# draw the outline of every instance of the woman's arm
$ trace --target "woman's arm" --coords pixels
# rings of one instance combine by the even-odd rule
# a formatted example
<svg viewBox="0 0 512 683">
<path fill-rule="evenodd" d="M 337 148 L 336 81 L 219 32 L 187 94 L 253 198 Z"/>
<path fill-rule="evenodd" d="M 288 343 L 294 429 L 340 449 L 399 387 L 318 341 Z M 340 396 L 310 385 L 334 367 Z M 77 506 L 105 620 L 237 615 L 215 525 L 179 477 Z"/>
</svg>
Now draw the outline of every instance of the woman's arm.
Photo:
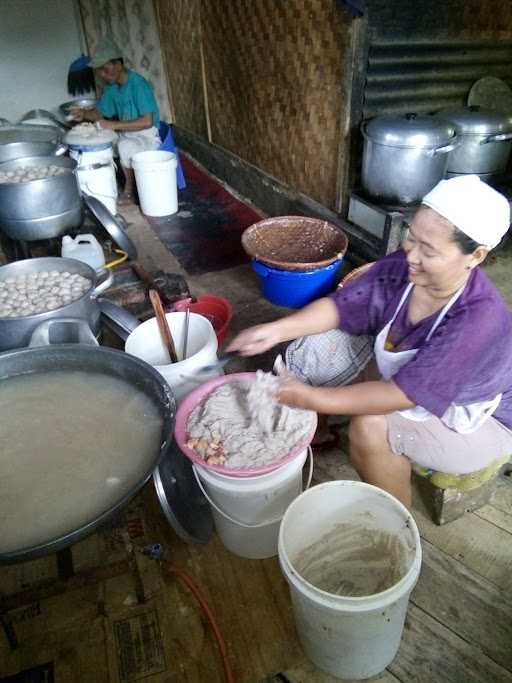
<svg viewBox="0 0 512 683">
<path fill-rule="evenodd" d="M 119 132 L 128 131 L 138 131 L 151 128 L 153 124 L 152 113 L 147 113 L 135 119 L 119 121 L 112 121 L 101 118 L 98 121 L 101 128 L 114 130 Z"/>
<path fill-rule="evenodd" d="M 84 121 L 89 122 L 96 122 L 102 118 L 102 114 L 95 108 L 88 109 L 84 109 L 79 107 L 70 107 L 70 113 L 73 117 L 74 121 L 79 123 Z"/>
<path fill-rule="evenodd" d="M 262 353 L 279 343 L 289 341 L 302 336 L 324 332 L 337 327 L 339 323 L 338 310 L 333 300 L 329 298 L 321 298 L 303 308 L 299 311 L 274 322 L 249 328 L 236 336 L 229 346 L 227 350 L 237 350 L 243 355 L 248 356 Z"/>
<path fill-rule="evenodd" d="M 354 415 L 384 414 L 413 407 L 415 405 L 393 381 L 377 381 L 363 382 L 349 386 L 335 387 L 311 387 L 294 378 L 290 378 L 285 380 L 277 396 L 279 402 L 292 406 L 313 410 L 321 414 Z"/>
</svg>

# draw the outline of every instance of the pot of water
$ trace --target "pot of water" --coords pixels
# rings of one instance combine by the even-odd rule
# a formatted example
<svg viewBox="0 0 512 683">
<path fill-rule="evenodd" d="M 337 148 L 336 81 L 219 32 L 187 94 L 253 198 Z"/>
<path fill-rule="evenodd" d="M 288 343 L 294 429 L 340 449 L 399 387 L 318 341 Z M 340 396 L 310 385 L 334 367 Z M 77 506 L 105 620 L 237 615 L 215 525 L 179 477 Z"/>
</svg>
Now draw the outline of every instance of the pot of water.
<svg viewBox="0 0 512 683">
<path fill-rule="evenodd" d="M 35 330 L 29 348 L 0 353 L 0 374 L 2 378 L 0 440 L 2 455 L 2 477 L 0 481 L 0 516 L 2 523 L 0 542 L 0 563 L 21 561 L 56 551 L 73 543 L 90 533 L 128 502 L 151 476 L 155 468 L 171 447 L 176 402 L 170 388 L 161 375 L 148 364 L 121 351 L 99 346 L 85 321 L 72 319 L 46 320 Z M 51 328 L 62 323 L 75 327 L 76 343 L 51 345 Z"/>
</svg>

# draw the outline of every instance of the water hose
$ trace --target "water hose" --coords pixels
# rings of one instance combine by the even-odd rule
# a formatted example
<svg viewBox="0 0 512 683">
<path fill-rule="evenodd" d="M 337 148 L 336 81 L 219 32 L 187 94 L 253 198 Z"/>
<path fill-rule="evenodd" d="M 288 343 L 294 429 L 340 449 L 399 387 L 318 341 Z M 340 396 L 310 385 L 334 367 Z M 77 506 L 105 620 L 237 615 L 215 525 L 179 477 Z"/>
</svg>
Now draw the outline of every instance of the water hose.
<svg viewBox="0 0 512 683">
<path fill-rule="evenodd" d="M 201 608 L 207 617 L 215 636 L 221 656 L 222 660 L 225 683 L 236 683 L 229 659 L 226 644 L 215 618 L 206 600 L 201 591 L 192 578 L 184 571 L 168 562 L 163 561 L 162 566 L 167 573 L 177 576 L 189 589 L 193 593 Z"/>
<path fill-rule="evenodd" d="M 113 249 L 115 253 L 120 255 L 120 257 L 112 260 L 105 264 L 104 268 L 111 268 L 124 262 L 128 259 L 128 255 L 125 251 L 118 249 Z"/>
</svg>

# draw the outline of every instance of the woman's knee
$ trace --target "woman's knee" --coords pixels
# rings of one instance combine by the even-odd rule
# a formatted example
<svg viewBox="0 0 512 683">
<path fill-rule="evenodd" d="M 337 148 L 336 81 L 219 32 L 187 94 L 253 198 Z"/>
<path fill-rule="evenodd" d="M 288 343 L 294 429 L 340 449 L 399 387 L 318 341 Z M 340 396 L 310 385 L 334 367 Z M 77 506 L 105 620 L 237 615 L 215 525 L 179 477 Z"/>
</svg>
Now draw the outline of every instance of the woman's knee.
<svg viewBox="0 0 512 683">
<path fill-rule="evenodd" d="M 352 417 L 349 427 L 349 441 L 352 446 L 359 450 L 363 450 L 372 449 L 373 445 L 382 447 L 383 443 L 387 443 L 387 434 L 388 430 L 386 417 L 382 415 L 362 415 Z"/>
</svg>

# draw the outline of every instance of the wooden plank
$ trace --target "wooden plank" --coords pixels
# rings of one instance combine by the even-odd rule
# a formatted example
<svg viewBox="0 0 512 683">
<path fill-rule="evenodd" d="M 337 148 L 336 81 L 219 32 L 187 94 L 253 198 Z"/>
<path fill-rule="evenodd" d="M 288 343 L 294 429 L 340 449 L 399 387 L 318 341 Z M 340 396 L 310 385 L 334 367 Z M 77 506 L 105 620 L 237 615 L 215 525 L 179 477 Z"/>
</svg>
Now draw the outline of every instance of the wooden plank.
<svg viewBox="0 0 512 683">
<path fill-rule="evenodd" d="M 501 476 L 498 478 L 496 491 L 493 497 L 491 503 L 494 507 L 510 514 L 512 514 L 512 480 L 510 476 Z"/>
<path fill-rule="evenodd" d="M 310 663 L 300 666 L 295 666 L 280 673 L 269 677 L 259 683 L 340 683 L 340 679 L 332 677 L 328 674 L 321 672 Z M 366 683 L 401 683 L 392 673 L 386 670 L 377 676 L 365 679 Z M 347 679 L 343 679 L 342 683 L 355 683 L 355 681 Z"/>
<path fill-rule="evenodd" d="M 415 500 L 413 514 L 422 537 L 450 556 L 460 561 L 467 567 L 486 578 L 500 588 L 507 590 L 512 589 L 512 546 L 510 534 L 506 531 L 471 513 L 465 514 L 461 518 L 441 527 L 435 525 L 420 507 L 419 502 Z"/>
<path fill-rule="evenodd" d="M 444 683 L 512 683 L 512 674 L 497 664 L 475 647 L 458 636 L 413 604 L 410 604 L 400 648 L 396 657 L 388 668 L 402 682 L 427 683 L 440 680 Z"/>
<path fill-rule="evenodd" d="M 512 514 L 504 511 L 504 510 L 497 508 L 493 505 L 489 504 L 475 511 L 474 514 L 478 517 L 489 522 L 512 535 Z M 512 543 L 512 538 L 508 541 Z"/>
<path fill-rule="evenodd" d="M 423 560 L 420 578 L 411 598 L 412 602 L 438 621 L 483 652 L 493 660 L 505 668 L 512 670 L 512 600 L 502 591 L 498 589 L 491 583 L 441 551 L 426 541 L 422 541 Z"/>
</svg>

